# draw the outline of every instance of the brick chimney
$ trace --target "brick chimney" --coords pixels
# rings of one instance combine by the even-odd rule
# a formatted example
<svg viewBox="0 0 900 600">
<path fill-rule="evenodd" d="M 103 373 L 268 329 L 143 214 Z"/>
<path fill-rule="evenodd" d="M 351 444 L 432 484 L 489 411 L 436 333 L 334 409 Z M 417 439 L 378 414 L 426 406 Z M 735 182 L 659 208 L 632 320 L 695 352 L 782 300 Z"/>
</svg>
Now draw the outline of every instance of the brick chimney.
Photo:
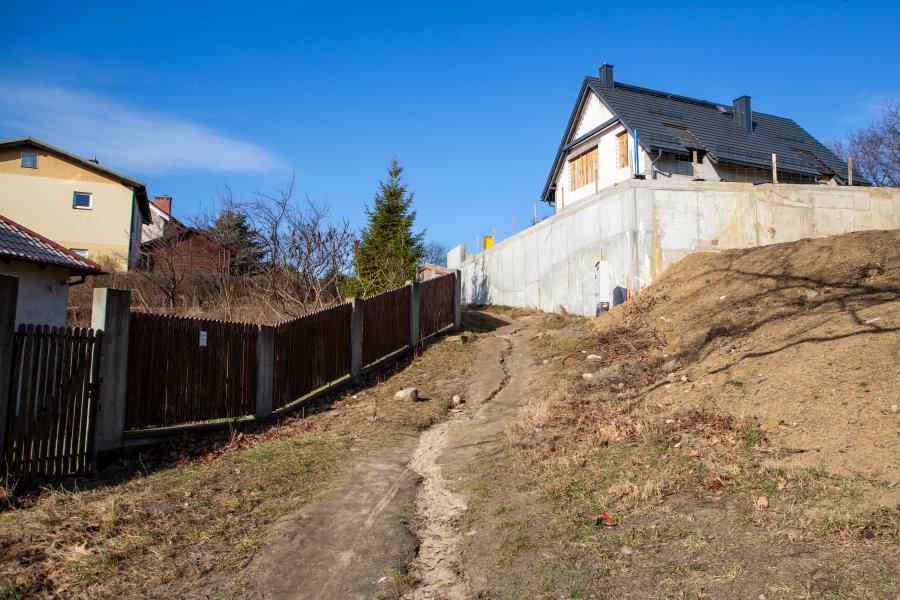
<svg viewBox="0 0 900 600">
<path fill-rule="evenodd" d="M 153 199 L 153 204 L 165 212 L 166 214 L 171 215 L 172 201 L 172 196 L 158 196 Z"/>
</svg>

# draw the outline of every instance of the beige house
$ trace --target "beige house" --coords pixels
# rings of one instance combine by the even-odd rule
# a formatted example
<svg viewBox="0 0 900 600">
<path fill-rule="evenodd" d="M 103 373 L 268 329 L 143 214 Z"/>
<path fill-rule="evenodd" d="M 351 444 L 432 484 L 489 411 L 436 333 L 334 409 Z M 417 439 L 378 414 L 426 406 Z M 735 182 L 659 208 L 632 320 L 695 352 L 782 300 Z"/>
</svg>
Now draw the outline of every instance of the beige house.
<svg viewBox="0 0 900 600">
<path fill-rule="evenodd" d="M 139 263 L 142 226 L 151 220 L 146 186 L 142 183 L 102 166 L 95 160 L 84 159 L 32 138 L 0 141 L 0 213 L 24 226 L 38 231 L 75 253 L 94 262 L 124 270 Z"/>
</svg>

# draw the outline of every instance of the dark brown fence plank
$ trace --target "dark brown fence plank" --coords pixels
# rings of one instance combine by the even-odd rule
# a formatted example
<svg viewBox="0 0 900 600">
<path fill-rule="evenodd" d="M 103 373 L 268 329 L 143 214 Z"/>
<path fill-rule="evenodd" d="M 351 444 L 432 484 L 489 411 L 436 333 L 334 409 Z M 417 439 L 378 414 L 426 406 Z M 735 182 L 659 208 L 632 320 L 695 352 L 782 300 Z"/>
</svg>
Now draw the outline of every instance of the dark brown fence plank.
<svg viewBox="0 0 900 600">
<path fill-rule="evenodd" d="M 366 298 L 363 304 L 363 364 L 368 365 L 407 346 L 409 342 L 409 327 L 411 288 L 407 286 Z"/>
<path fill-rule="evenodd" d="M 419 293 L 419 338 L 423 339 L 453 324 L 454 290 L 455 279 L 453 275 L 447 275 L 424 281 L 420 284 Z"/>
<path fill-rule="evenodd" d="M 126 429 L 135 430 L 246 416 L 253 413 L 255 402 L 255 350 L 257 327 L 249 324 L 140 313 L 132 313 L 129 340 L 128 388 L 126 410 Z M 207 346 L 200 347 L 200 331 L 206 331 Z"/>
<path fill-rule="evenodd" d="M 326 309 L 277 325 L 275 331 L 275 341 L 274 408 L 279 408 L 349 374 L 351 366 L 351 353 L 350 332 L 352 309 L 351 304 L 344 304 Z"/>
</svg>

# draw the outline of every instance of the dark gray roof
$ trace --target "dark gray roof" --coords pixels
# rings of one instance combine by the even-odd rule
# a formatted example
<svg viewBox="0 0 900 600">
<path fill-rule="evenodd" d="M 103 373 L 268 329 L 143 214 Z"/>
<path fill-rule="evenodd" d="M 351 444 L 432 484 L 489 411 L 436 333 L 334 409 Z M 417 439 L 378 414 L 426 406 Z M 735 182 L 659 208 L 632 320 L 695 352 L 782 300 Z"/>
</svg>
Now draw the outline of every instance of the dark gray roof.
<svg viewBox="0 0 900 600">
<path fill-rule="evenodd" d="M 777 154 L 779 171 L 809 175 L 834 174 L 846 180 L 847 164 L 791 119 L 752 111 L 753 133 L 748 133 L 735 122 L 731 104 L 724 105 L 615 82 L 612 88 L 605 87 L 598 78 L 586 77 L 583 86 L 543 193 L 543 200 L 549 201 L 551 188 L 577 117 L 577 111 L 587 91 L 592 91 L 603 101 L 630 132 L 638 131 L 641 145 L 646 151 L 661 150 L 688 155 L 692 150 L 706 150 L 711 160 L 771 169 L 771 154 Z M 854 169 L 854 184 L 871 185 L 869 181 Z"/>
<path fill-rule="evenodd" d="M 79 274 L 103 274 L 102 268 L 97 264 L 24 227 L 0 214 L 0 259 L 15 259 L 45 265 L 52 265 L 68 268 L 73 272 Z"/>
</svg>

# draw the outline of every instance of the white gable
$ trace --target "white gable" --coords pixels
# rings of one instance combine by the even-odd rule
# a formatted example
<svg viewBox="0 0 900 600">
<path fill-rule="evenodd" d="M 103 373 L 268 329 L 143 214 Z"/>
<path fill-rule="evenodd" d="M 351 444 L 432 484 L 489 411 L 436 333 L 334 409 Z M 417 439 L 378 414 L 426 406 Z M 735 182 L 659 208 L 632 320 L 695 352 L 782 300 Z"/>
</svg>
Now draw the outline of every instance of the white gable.
<svg viewBox="0 0 900 600">
<path fill-rule="evenodd" d="M 566 141 L 570 141 L 579 137 L 613 117 L 611 112 L 599 99 L 593 91 L 589 91 L 586 100 L 581 107 L 576 126 L 571 138 Z"/>
</svg>

